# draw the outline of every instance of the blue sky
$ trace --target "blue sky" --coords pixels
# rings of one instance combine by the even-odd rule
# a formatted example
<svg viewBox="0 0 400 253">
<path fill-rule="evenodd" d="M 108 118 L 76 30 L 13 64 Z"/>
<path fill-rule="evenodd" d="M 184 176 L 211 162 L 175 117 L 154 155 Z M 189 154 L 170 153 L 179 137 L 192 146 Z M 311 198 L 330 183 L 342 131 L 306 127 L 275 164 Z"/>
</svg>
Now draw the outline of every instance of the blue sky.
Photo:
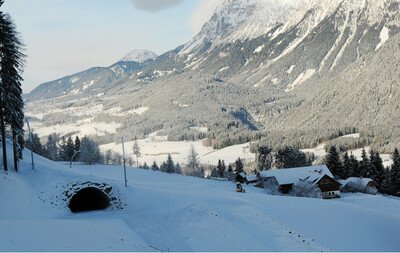
<svg viewBox="0 0 400 253">
<path fill-rule="evenodd" d="M 115 62 L 133 49 L 148 49 L 160 54 L 176 47 L 188 41 L 200 29 L 201 25 L 211 12 L 206 7 L 207 3 L 215 0 L 61 0 L 7 0 L 1 9 L 11 15 L 26 46 L 25 54 L 27 54 L 23 86 L 24 93 L 28 92 L 41 83 L 49 81 L 96 66 L 108 66 Z"/>
</svg>

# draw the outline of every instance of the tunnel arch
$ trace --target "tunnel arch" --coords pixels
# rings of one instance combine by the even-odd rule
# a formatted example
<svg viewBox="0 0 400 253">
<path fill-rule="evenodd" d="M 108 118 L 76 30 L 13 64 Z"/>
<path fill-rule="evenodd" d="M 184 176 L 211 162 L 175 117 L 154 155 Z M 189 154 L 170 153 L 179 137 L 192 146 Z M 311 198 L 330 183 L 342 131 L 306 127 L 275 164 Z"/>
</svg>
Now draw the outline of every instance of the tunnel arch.
<svg viewBox="0 0 400 253">
<path fill-rule="evenodd" d="M 73 213 L 92 211 L 99 210 L 103 210 L 107 208 L 111 205 L 110 202 L 110 198 L 105 192 L 100 189 L 93 187 L 87 187 L 79 190 L 72 196 L 69 202 L 68 206 Z"/>
</svg>

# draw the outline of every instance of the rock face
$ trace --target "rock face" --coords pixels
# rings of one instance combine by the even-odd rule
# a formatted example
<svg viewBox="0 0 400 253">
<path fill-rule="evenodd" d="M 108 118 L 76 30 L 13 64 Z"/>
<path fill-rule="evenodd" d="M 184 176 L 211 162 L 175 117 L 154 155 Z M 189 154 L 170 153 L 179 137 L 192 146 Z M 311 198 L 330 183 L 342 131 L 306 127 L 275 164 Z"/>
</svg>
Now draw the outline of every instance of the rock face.
<svg viewBox="0 0 400 253">
<path fill-rule="evenodd" d="M 36 119 L 39 125 L 53 125 L 60 120 L 54 119 L 54 112 L 67 109 L 69 115 L 74 114 L 75 108 L 92 107 L 102 107 L 93 115 L 85 114 L 79 116 L 79 120 L 95 122 L 117 122 L 122 125 L 115 132 L 130 137 L 139 137 L 161 129 L 173 140 L 202 138 L 208 135 L 228 145 L 239 135 L 252 139 L 267 136 L 273 143 L 282 143 L 282 136 L 286 137 L 284 143 L 300 146 L 310 146 L 339 132 L 360 131 L 379 146 L 391 147 L 400 143 L 400 137 L 395 130 L 399 109 L 395 102 L 399 89 L 399 63 L 400 0 L 227 0 L 218 6 L 214 14 L 198 34 L 188 43 L 158 57 L 147 54 L 137 54 L 129 58 L 137 61 L 121 61 L 107 68 L 95 68 L 39 86 L 27 96 L 27 114 L 33 116 L 45 108 L 52 108 L 51 115 Z M 123 114 L 139 108 L 147 108 L 144 114 Z M 114 141 L 113 134 L 107 133 L 101 137 L 103 142 Z M 193 127 L 208 127 L 209 133 L 197 133 Z"/>
</svg>

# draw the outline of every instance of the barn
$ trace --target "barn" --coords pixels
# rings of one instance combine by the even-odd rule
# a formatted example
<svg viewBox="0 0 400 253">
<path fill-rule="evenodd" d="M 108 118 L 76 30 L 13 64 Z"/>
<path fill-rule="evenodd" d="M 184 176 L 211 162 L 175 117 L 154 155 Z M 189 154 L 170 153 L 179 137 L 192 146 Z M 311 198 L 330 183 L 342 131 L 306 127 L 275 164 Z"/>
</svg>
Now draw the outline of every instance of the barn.
<svg viewBox="0 0 400 253">
<path fill-rule="evenodd" d="M 377 187 L 378 189 L 378 185 L 373 179 L 367 178 L 363 178 L 351 177 L 345 180 L 341 180 L 340 182 L 342 185 L 342 191 L 345 192 L 359 192 L 371 194 L 375 194 L 378 192 Z"/>
<path fill-rule="evenodd" d="M 294 184 L 300 181 L 306 181 L 310 182 L 319 187 L 322 193 L 322 197 L 326 199 L 332 198 L 336 198 L 340 197 L 340 188 L 341 184 L 335 179 L 330 171 L 325 164 L 320 166 L 316 166 L 304 167 L 285 169 L 275 169 L 264 171 L 259 172 L 258 176 L 260 181 L 261 181 L 278 185 L 278 189 L 281 193 L 285 194 L 289 193 L 292 189 Z"/>
</svg>

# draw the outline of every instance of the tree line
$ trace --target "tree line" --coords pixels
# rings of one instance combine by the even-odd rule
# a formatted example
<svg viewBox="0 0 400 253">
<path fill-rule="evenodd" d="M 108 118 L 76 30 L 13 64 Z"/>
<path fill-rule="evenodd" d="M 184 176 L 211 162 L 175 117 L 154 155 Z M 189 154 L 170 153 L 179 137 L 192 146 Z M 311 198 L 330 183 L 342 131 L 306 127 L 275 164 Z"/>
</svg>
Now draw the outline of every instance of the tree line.
<svg viewBox="0 0 400 253">
<path fill-rule="evenodd" d="M 22 160 L 23 140 L 24 132 L 23 128 L 24 124 L 24 114 L 23 109 L 24 105 L 22 97 L 22 92 L 21 83 L 23 79 L 21 75 L 23 69 L 24 57 L 22 50 L 23 45 L 11 17 L 0 10 L 0 128 L 2 145 L 2 163 L 6 174 L 8 170 L 7 157 L 7 147 L 6 138 L 11 136 L 13 148 L 14 169 L 18 172 L 18 163 L 21 158 Z M 0 0 L 0 7 L 2 6 L 4 1 Z"/>
<path fill-rule="evenodd" d="M 336 179 L 346 179 L 350 177 L 367 178 L 373 179 L 378 185 L 378 191 L 385 194 L 400 196 L 400 158 L 399 151 L 396 147 L 392 154 L 393 164 L 389 167 L 384 167 L 382 159 L 379 152 L 370 149 L 369 156 L 364 148 L 362 151 L 361 158 L 359 162 L 354 155 L 346 152 L 341 156 L 334 145 L 329 150 L 329 151 L 326 157 L 326 164 Z"/>
<path fill-rule="evenodd" d="M 79 161 L 89 165 L 100 163 L 103 161 L 103 156 L 101 152 L 98 144 L 93 140 L 86 136 L 81 139 L 77 135 L 74 140 L 70 135 L 67 139 L 65 136 L 61 137 L 54 133 L 48 136 L 46 144 L 42 144 L 40 138 L 36 133 L 32 133 L 31 140 L 26 140 L 26 146 L 31 150 L 37 154 L 44 157 L 54 161 Z"/>
</svg>

